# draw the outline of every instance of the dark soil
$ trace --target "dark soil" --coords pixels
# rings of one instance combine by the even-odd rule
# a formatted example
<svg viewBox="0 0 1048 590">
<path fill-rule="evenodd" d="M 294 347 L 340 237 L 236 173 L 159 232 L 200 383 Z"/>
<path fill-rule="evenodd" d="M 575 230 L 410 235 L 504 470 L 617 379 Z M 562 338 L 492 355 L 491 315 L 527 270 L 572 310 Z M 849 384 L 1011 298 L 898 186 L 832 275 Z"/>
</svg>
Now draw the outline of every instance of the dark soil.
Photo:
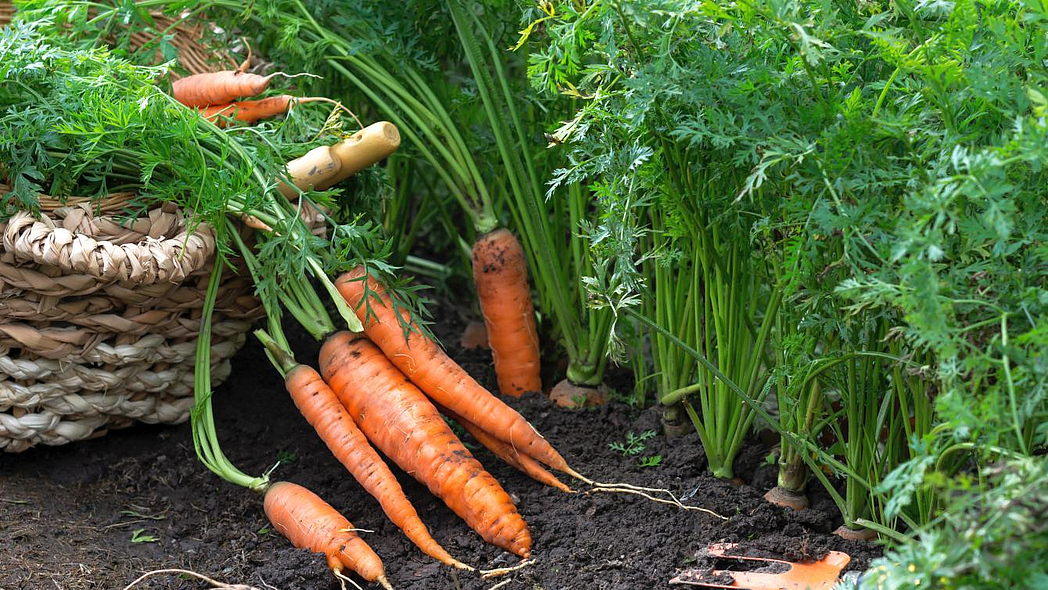
<svg viewBox="0 0 1048 590">
<path fill-rule="evenodd" d="M 70 589 L 122 589 L 142 573 L 161 568 L 185 568 L 228 582 L 282 590 L 339 588 L 320 557 L 295 548 L 268 527 L 258 495 L 219 480 L 196 461 L 188 425 L 173 427 L 141 426 L 111 433 L 100 439 L 54 448 L 36 448 L 19 455 L 0 455 L 0 590 Z M 534 395 L 512 402 L 579 471 L 599 481 L 618 481 L 673 490 L 683 502 L 719 513 L 728 520 L 627 495 L 606 493 L 568 495 L 538 484 L 478 448 L 475 453 L 517 503 L 533 534 L 535 563 L 519 572 L 502 588 L 535 590 L 668 588 L 668 580 L 684 568 L 728 565 L 699 555 L 709 542 L 737 542 L 746 554 L 799 559 L 819 557 L 834 548 L 853 555 L 852 569 L 864 567 L 880 551 L 871 544 L 845 542 L 830 534 L 842 521 L 827 494 L 813 490 L 810 509 L 796 514 L 767 504 L 761 495 L 775 483 L 775 468 L 764 462 L 770 447 L 755 437 L 735 464 L 743 486 L 714 478 L 704 471 L 704 459 L 696 434 L 670 439 L 656 435 L 639 455 L 627 458 L 609 449 L 608 443 L 624 441 L 627 433 L 660 429 L 657 410 L 637 412 L 617 401 L 593 410 L 557 410 L 544 398 Z M 286 461 L 272 475 L 304 485 L 328 501 L 358 527 L 375 531 L 362 534 L 384 561 L 390 581 L 396 589 L 487 589 L 500 581 L 453 573 L 417 551 L 334 459 L 297 412 L 254 340 L 235 358 L 233 377 L 214 394 L 216 419 L 225 452 L 245 473 L 260 474 L 282 459 Z M 510 566 L 519 560 L 485 543 L 437 499 L 394 467 L 407 493 L 436 538 L 457 558 L 483 568 Z M 465 322 L 448 317 L 433 328 L 455 358 L 482 383 L 495 387 L 488 351 L 461 351 L 457 338 Z M 203 588 L 202 584 L 165 574 L 135 588 Z M 299 360 L 314 362 L 319 345 L 299 336 L 294 344 Z M 662 456 L 657 467 L 638 467 L 640 457 Z M 614 387 L 627 378 L 620 376 L 609 379 Z"/>
</svg>

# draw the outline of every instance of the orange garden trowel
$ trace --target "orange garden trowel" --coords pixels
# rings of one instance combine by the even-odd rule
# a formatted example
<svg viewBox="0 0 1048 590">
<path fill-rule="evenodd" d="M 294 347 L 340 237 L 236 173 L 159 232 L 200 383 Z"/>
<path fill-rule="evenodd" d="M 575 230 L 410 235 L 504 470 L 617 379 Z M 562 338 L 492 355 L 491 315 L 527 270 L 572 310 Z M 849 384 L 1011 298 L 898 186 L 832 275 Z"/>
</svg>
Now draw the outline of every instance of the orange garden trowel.
<svg viewBox="0 0 1048 590">
<path fill-rule="evenodd" d="M 687 570 L 670 580 L 670 584 L 681 584 L 717 588 L 744 588 L 752 590 L 832 590 L 841 572 L 850 562 L 850 556 L 842 552 L 832 551 L 820 560 L 809 563 L 795 563 L 776 559 L 730 555 L 726 553 L 736 548 L 737 544 L 714 544 L 707 548 L 706 555 L 721 559 L 729 559 L 774 564 L 780 564 L 790 567 L 786 571 L 779 573 L 701 569 Z"/>
</svg>

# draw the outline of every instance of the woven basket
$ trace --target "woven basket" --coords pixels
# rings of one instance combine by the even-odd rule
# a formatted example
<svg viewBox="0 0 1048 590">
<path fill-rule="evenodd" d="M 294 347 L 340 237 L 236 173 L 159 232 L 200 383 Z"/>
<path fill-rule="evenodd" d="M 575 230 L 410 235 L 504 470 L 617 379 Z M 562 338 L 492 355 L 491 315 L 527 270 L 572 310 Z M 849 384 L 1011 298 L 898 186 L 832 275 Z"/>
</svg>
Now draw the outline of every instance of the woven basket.
<svg viewBox="0 0 1048 590">
<path fill-rule="evenodd" d="M 130 195 L 110 195 L 100 206 L 70 198 L 64 205 L 43 197 L 40 219 L 23 212 L 0 224 L 0 450 L 17 453 L 38 444 L 56 445 L 102 435 L 109 429 L 127 426 L 135 421 L 176 424 L 187 419 L 192 406 L 194 358 L 204 296 L 214 259 L 215 239 L 210 227 L 198 226 L 189 234 L 182 212 L 168 203 L 123 226 L 113 217 Z M 224 273 L 213 321 L 212 380 L 216 385 L 230 375 L 229 360 L 245 342 L 245 334 L 263 313 L 246 270 Z M 180 48 L 179 64 L 189 72 L 214 71 L 213 54 L 199 47 L 200 30 L 176 28 L 173 43 Z M 0 2 L 0 23 L 9 20 L 11 4 Z M 143 34 L 132 41 L 140 45 L 151 37 Z M 158 28 L 172 22 L 157 15 Z M 10 190 L 0 183 L 0 194 Z"/>
</svg>

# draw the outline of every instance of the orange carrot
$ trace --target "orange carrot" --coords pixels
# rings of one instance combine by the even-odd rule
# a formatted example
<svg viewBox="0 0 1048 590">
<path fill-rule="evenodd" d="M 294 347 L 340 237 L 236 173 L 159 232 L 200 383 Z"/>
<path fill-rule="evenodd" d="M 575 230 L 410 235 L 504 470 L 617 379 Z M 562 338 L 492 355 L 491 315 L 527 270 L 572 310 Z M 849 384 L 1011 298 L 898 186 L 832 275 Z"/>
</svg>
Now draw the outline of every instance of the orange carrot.
<svg viewBox="0 0 1048 590">
<path fill-rule="evenodd" d="M 256 96 L 267 89 L 273 77 L 283 74 L 279 72 L 265 76 L 248 73 L 238 70 L 231 70 L 191 75 L 175 81 L 172 86 L 172 93 L 175 99 L 189 107 L 205 107 L 213 105 L 223 105 L 244 97 Z"/>
<path fill-rule="evenodd" d="M 312 97 L 300 98 L 289 95 L 278 95 L 258 100 L 241 101 L 225 104 L 217 104 L 198 109 L 200 114 L 220 127 L 225 127 L 227 118 L 232 118 L 236 120 L 248 123 L 255 123 L 262 119 L 268 118 L 283 114 L 287 111 L 293 101 L 297 103 L 322 102 L 339 103 L 324 97 Z"/>
<path fill-rule="evenodd" d="M 455 559 L 434 540 L 404 493 L 398 481 L 343 407 L 336 395 L 313 368 L 305 365 L 297 365 L 286 373 L 285 384 L 297 407 L 335 456 L 367 491 L 379 501 L 388 518 L 395 524 L 425 553 L 444 564 L 466 569 L 472 569 Z"/>
<path fill-rule="evenodd" d="M 478 427 L 447 408 L 437 405 L 438 410 L 449 418 L 457 422 L 479 442 L 502 460 L 539 482 L 569 493 L 573 492 L 570 488 L 559 480 L 539 463 L 529 456 L 519 453 L 511 446 L 488 434 Z"/>
<path fill-rule="evenodd" d="M 504 395 L 518 397 L 526 392 L 541 391 L 539 343 L 529 286 L 524 252 L 518 240 L 510 231 L 501 228 L 478 237 L 472 249 L 473 274 L 482 311 L 485 321 L 500 391 Z"/>
<path fill-rule="evenodd" d="M 364 304 L 364 268 L 358 267 L 338 278 L 336 285 L 342 295 L 354 309 L 364 325 L 366 335 L 380 347 L 389 359 L 432 399 L 517 450 L 555 469 L 585 480 L 568 466 L 567 462 L 521 415 L 490 393 L 443 352 L 437 344 L 417 331 L 411 331 L 406 341 L 388 295 L 378 282 L 369 277 L 367 283 L 371 295 L 366 308 Z M 408 321 L 408 311 L 400 310 L 404 321 Z M 367 310 L 375 315 L 367 316 Z"/>
<path fill-rule="evenodd" d="M 321 372 L 344 406 L 370 440 L 405 471 L 424 484 L 488 542 L 524 558 L 530 556 L 531 538 L 526 524 L 502 487 L 472 456 L 454 434 L 431 403 L 372 343 L 347 332 L 341 332 L 329 337 L 320 351 Z"/>
<path fill-rule="evenodd" d="M 392 590 L 385 576 L 383 564 L 378 556 L 353 530 L 353 525 L 322 499 L 302 486 L 288 482 L 276 482 L 267 489 L 264 502 L 265 511 L 270 521 L 295 547 L 308 549 L 325 555 L 330 569 L 338 576 L 343 577 L 343 569 L 348 568 L 370 582 L 377 582 L 387 589 Z"/>
</svg>

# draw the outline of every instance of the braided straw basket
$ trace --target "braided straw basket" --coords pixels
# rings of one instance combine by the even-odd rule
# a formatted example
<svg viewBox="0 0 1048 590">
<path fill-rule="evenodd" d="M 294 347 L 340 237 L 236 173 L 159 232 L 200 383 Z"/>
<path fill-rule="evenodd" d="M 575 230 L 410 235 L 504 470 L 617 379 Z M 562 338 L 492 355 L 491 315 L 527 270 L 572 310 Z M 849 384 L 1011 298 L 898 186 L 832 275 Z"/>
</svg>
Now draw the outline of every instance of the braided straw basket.
<svg viewBox="0 0 1048 590">
<path fill-rule="evenodd" d="M 186 420 L 192 407 L 194 356 L 204 297 L 216 247 L 212 229 L 198 225 L 189 233 L 183 213 L 171 204 L 161 205 L 135 221 L 121 225 L 115 217 L 131 194 L 113 194 L 99 204 L 70 198 L 63 204 L 44 195 L 40 219 L 23 212 L 0 224 L 0 450 L 17 453 L 38 444 L 57 445 L 104 434 L 108 429 L 128 426 L 136 420 L 149 423 L 178 423 Z M 213 321 L 212 378 L 216 385 L 230 375 L 229 360 L 245 342 L 245 334 L 262 312 L 247 271 L 224 273 Z M 172 42 L 180 48 L 180 66 L 192 73 L 217 70 L 208 52 L 199 46 L 200 30 L 179 27 Z M 11 4 L 0 2 L 0 24 L 10 19 Z M 156 15 L 157 27 L 164 28 L 173 21 Z M 140 45 L 152 37 L 143 33 L 132 41 Z M 0 195 L 10 189 L 0 183 Z"/>
</svg>

